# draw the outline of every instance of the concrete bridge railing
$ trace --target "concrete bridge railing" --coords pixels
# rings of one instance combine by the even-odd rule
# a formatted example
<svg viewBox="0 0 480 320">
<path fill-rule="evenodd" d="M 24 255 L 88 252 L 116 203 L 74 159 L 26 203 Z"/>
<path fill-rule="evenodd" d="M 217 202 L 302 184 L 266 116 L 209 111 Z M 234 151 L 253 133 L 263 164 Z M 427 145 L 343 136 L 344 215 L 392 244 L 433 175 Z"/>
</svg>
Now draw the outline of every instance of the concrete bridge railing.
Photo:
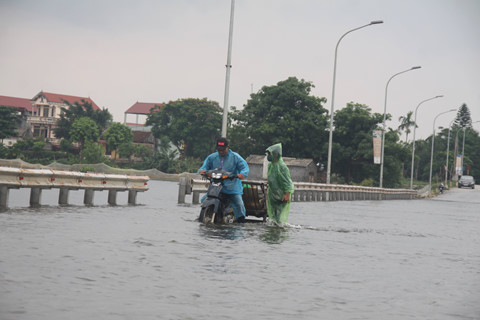
<svg viewBox="0 0 480 320">
<path fill-rule="evenodd" d="M 339 201 L 362 200 L 383 200 L 406 199 L 412 199 L 416 198 L 417 192 L 409 189 L 394 189 L 358 186 L 329 184 L 298 182 L 294 182 L 295 191 L 292 197 L 292 202 L 325 201 Z M 192 194 L 192 204 L 199 204 L 200 194 L 206 193 L 209 183 L 207 180 L 197 179 L 193 179 L 182 177 L 179 181 L 178 203 L 185 203 L 186 195 Z"/>
<path fill-rule="evenodd" d="M 116 205 L 116 198 L 117 192 L 128 191 L 128 204 L 135 204 L 137 192 L 143 192 L 148 190 L 148 176 L 133 176 L 113 174 L 91 173 L 87 173 L 46 169 L 29 169 L 6 167 L 0 167 L 0 208 L 8 208 L 9 189 L 30 188 L 30 206 L 40 206 L 42 189 L 60 188 L 58 204 L 63 205 L 68 205 L 69 190 L 85 190 L 84 199 L 84 205 L 92 205 L 95 191 L 109 190 L 108 203 L 112 205 Z"/>
</svg>

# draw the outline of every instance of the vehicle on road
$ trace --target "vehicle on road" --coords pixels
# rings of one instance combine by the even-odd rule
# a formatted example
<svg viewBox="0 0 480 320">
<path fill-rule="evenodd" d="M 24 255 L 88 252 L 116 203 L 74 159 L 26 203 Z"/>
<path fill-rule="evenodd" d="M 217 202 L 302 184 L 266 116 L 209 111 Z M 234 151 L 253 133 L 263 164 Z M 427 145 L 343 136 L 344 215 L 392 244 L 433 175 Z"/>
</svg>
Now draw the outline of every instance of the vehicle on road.
<svg viewBox="0 0 480 320">
<path fill-rule="evenodd" d="M 468 175 L 463 175 L 458 181 L 458 188 L 466 187 L 474 189 L 475 187 L 475 181 L 473 177 Z"/>
<path fill-rule="evenodd" d="M 442 194 L 445 188 L 445 187 L 443 183 L 441 183 L 438 188 L 439 189 L 439 193 Z"/>
<path fill-rule="evenodd" d="M 220 169 L 216 169 L 207 171 L 201 175 L 210 181 L 205 199 L 203 200 L 199 217 L 199 221 L 206 224 L 226 224 L 233 223 L 235 219 L 233 210 L 230 205 L 230 201 L 227 195 L 222 193 L 224 185 L 224 181 L 228 179 L 233 180 L 238 176 Z M 245 207 L 247 217 L 254 217 L 261 218 L 265 223 L 267 215 L 266 200 L 267 185 L 263 182 L 243 181 L 243 193 L 242 197 Z M 248 222 L 254 222 L 249 219 Z"/>
</svg>

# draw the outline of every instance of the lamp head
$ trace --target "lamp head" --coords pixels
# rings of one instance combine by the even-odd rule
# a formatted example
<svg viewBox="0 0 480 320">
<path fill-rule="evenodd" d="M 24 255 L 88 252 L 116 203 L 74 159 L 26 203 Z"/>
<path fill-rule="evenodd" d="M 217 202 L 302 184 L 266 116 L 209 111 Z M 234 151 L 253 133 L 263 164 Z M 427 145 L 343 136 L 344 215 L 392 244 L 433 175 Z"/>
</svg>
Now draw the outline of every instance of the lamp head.
<svg viewBox="0 0 480 320">
<path fill-rule="evenodd" d="M 438 98 L 445 97 L 443 95 L 439 95 L 434 98 Z"/>
<path fill-rule="evenodd" d="M 420 67 L 422 66 L 415 66 L 411 68 L 411 70 L 418 69 L 422 68 Z"/>
<path fill-rule="evenodd" d="M 376 21 L 372 21 L 371 20 L 370 25 L 377 24 L 381 24 L 384 22 L 381 20 L 374 20 Z"/>
</svg>

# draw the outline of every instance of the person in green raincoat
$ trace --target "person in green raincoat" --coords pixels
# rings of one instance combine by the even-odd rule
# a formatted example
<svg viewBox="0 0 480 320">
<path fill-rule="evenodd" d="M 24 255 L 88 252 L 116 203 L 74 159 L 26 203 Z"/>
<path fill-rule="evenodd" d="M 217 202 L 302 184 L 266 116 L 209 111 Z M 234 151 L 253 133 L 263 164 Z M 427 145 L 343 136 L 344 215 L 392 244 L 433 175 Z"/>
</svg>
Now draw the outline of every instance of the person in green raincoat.
<svg viewBox="0 0 480 320">
<path fill-rule="evenodd" d="M 268 186 L 267 211 L 269 219 L 277 223 L 287 223 L 289 214 L 291 195 L 295 189 L 291 178 L 289 169 L 282 159 L 282 147 L 280 143 L 269 147 L 266 150 L 268 163 L 268 173 L 267 178 Z"/>
</svg>

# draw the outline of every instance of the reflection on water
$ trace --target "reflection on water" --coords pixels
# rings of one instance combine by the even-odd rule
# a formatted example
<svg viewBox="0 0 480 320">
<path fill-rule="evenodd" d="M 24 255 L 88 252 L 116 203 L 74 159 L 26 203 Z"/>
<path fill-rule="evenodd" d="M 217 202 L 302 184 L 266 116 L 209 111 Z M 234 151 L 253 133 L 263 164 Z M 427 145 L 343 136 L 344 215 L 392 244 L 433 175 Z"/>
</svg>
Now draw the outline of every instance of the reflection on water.
<svg viewBox="0 0 480 320">
<path fill-rule="evenodd" d="M 199 229 L 201 236 L 212 239 L 229 240 L 236 240 L 244 238 L 243 225 L 235 224 L 216 225 L 210 224 L 205 224 L 197 222 L 199 225 Z"/>
<path fill-rule="evenodd" d="M 239 240 L 254 237 L 258 238 L 259 240 L 268 244 L 279 244 L 288 239 L 289 230 L 293 227 L 289 225 L 280 225 L 273 223 L 256 223 L 234 224 L 230 224 L 216 225 L 199 223 L 199 231 L 202 237 L 209 239 L 226 240 Z"/>
<path fill-rule="evenodd" d="M 267 224 L 266 226 L 265 224 L 264 232 L 259 235 L 260 240 L 269 244 L 280 244 L 284 241 L 288 239 L 288 235 L 289 229 L 287 226 L 279 226 L 275 224 Z"/>
</svg>

